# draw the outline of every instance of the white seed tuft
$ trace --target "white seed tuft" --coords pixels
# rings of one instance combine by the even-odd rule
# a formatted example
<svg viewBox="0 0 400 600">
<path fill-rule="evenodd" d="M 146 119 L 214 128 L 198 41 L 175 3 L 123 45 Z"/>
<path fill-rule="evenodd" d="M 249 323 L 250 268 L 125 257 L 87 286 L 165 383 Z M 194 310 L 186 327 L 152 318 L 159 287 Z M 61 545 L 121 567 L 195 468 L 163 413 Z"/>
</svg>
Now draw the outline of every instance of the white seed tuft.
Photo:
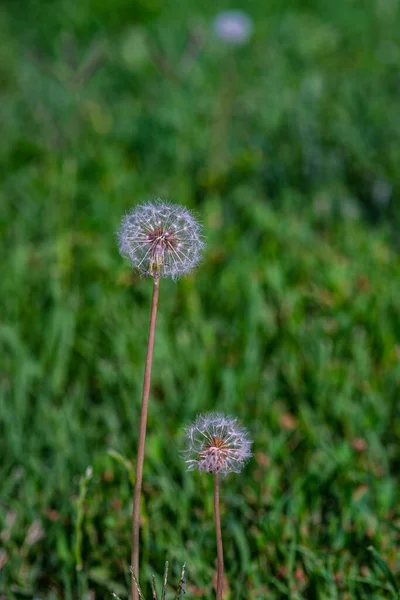
<svg viewBox="0 0 400 600">
<path fill-rule="evenodd" d="M 239 424 L 237 419 L 220 413 L 208 413 L 197 417 L 193 424 L 186 428 L 187 446 L 185 453 L 186 462 L 188 470 L 197 469 L 211 473 L 227 474 L 231 472 L 240 472 L 245 464 L 251 456 L 251 441 L 247 430 Z"/>
<path fill-rule="evenodd" d="M 118 232 L 119 248 L 121 254 L 129 259 L 133 267 L 137 269 L 144 275 L 149 275 L 153 277 L 171 277 L 175 279 L 182 275 L 189 273 L 200 261 L 204 245 L 201 225 L 188 209 L 179 205 L 169 204 L 158 199 L 152 202 L 147 202 L 134 208 L 123 218 L 121 226 Z"/>
</svg>

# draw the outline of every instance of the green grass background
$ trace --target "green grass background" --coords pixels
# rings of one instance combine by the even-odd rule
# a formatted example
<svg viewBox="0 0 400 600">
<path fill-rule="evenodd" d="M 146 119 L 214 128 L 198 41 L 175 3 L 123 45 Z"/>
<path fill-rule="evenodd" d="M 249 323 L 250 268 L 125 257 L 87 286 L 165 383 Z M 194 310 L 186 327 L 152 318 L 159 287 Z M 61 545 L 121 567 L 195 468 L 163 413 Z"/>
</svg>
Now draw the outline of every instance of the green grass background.
<svg viewBox="0 0 400 600">
<path fill-rule="evenodd" d="M 227 47 L 212 34 L 212 19 L 227 3 L 105 0 L 4 1 L 0 7 L 1 160 L 0 367 L 0 599 L 81 599 L 128 597 L 132 484 L 129 469 L 134 462 L 152 282 L 137 277 L 117 253 L 115 232 L 125 211 L 144 199 L 161 196 L 195 209 L 204 224 L 207 246 L 203 263 L 189 278 L 162 282 L 144 472 L 142 582 L 154 572 L 160 585 L 165 559 L 170 561 L 170 584 L 178 582 L 181 564 L 187 561 L 187 598 L 212 598 L 215 549 L 212 504 L 212 477 L 184 471 L 182 427 L 200 412 L 217 409 L 239 417 L 254 438 L 254 457 L 242 474 L 224 479 L 222 512 L 229 599 L 378 599 L 398 597 L 400 522 L 398 485 L 400 416 L 398 399 L 400 371 L 399 258 L 400 121 L 399 117 L 400 25 L 398 0 L 239 2 L 254 20 L 254 37 L 242 48 Z M 76 530 L 79 483 L 89 465 L 94 469 L 81 507 L 82 569 L 77 571 Z"/>
</svg>

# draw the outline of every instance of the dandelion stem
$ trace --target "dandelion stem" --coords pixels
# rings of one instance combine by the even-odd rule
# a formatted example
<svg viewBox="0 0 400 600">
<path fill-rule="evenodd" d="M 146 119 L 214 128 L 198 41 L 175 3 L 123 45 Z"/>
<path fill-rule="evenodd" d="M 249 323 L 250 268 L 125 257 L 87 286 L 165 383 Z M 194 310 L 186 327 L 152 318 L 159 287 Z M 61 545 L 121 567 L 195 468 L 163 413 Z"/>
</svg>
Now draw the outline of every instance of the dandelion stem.
<svg viewBox="0 0 400 600">
<path fill-rule="evenodd" d="M 159 277 L 154 276 L 154 280 L 148 342 L 143 386 L 139 436 L 138 444 L 136 470 L 133 504 L 132 529 L 132 551 L 131 560 L 133 571 L 139 581 L 139 541 L 140 519 L 140 506 L 144 456 L 146 431 L 148 408 L 153 354 L 156 322 L 159 291 Z M 132 578 L 132 596 L 133 600 L 138 600 L 138 592 Z"/>
<path fill-rule="evenodd" d="M 229 159 L 228 153 L 229 149 L 229 129 L 231 124 L 235 95 L 236 77 L 235 64 L 232 56 L 227 62 L 222 77 L 221 85 L 211 131 L 211 141 L 209 169 L 212 177 L 218 177 L 222 175 L 226 172 Z"/>
<path fill-rule="evenodd" d="M 214 473 L 214 505 L 215 527 L 216 531 L 217 553 L 217 581 L 216 600 L 222 600 L 223 587 L 224 571 L 223 546 L 221 529 L 220 508 L 220 482 L 218 473 Z"/>
</svg>

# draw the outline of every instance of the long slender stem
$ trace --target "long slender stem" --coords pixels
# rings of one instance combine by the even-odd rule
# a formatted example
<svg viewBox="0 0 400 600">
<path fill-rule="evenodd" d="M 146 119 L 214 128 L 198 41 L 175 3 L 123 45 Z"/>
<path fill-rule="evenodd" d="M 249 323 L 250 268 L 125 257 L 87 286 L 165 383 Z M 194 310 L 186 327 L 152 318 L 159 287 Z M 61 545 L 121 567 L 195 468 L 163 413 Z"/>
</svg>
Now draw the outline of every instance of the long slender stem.
<svg viewBox="0 0 400 600">
<path fill-rule="evenodd" d="M 140 505 L 145 445 L 146 430 L 151 376 L 153 354 L 156 322 L 159 292 L 159 277 L 154 277 L 154 281 L 150 321 L 146 361 L 142 397 L 142 403 L 138 445 L 135 482 L 133 504 L 132 529 L 132 550 L 131 561 L 133 570 L 138 581 L 139 581 L 139 542 L 140 520 Z M 138 592 L 132 578 L 132 596 L 133 600 L 138 600 Z"/>
<path fill-rule="evenodd" d="M 215 527 L 216 531 L 217 553 L 217 581 L 216 600 L 222 600 L 224 572 L 223 546 L 221 529 L 220 508 L 220 485 L 219 476 L 216 472 L 214 475 L 214 505 Z"/>
<path fill-rule="evenodd" d="M 229 136 L 235 97 L 236 77 L 234 58 L 230 57 L 227 61 L 222 77 L 219 94 L 217 98 L 217 104 L 211 130 L 211 142 L 209 164 L 209 169 L 212 176 L 220 176 L 226 172 L 229 158 Z"/>
</svg>

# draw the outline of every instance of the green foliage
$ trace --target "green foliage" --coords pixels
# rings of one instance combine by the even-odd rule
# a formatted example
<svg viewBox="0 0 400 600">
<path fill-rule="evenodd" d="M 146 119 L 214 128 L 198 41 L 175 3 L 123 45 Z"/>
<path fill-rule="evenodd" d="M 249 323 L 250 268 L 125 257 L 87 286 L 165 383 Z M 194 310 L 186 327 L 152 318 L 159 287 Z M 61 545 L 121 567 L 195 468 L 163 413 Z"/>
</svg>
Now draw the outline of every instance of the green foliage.
<svg viewBox="0 0 400 600">
<path fill-rule="evenodd" d="M 2 111 L 0 217 L 2 239 L 0 269 L 0 482 L 0 594 L 11 600 L 22 597 L 59 598 L 127 596 L 130 585 L 129 568 L 132 483 L 151 291 L 150 282 L 136 277 L 118 254 L 114 235 L 124 211 L 145 197 L 162 196 L 196 209 L 205 225 L 208 244 L 204 262 L 191 277 L 161 284 L 144 479 L 141 583 L 145 597 L 151 597 L 151 578 L 169 558 L 172 581 L 179 581 L 179 565 L 187 564 L 187 597 L 211 598 L 215 558 L 211 477 L 185 472 L 181 455 L 183 426 L 200 412 L 215 409 L 238 416 L 254 437 L 254 458 L 241 475 L 228 477 L 222 484 L 222 513 L 229 598 L 392 599 L 398 590 L 400 419 L 398 399 L 400 330 L 397 239 L 399 178 L 398 83 L 400 29 L 397 2 L 300 3 L 250 2 L 245 5 L 255 20 L 254 39 L 245 48 L 226 48 L 209 33 L 216 3 L 169 4 L 118 1 L 121 11 L 110 16 L 110 4 L 96 0 L 79 4 L 55 0 L 45 11 L 34 1 L 4 3 L 0 11 L 0 70 Z M 89 464 L 94 468 L 90 486 L 83 488 L 80 478 Z"/>
</svg>

